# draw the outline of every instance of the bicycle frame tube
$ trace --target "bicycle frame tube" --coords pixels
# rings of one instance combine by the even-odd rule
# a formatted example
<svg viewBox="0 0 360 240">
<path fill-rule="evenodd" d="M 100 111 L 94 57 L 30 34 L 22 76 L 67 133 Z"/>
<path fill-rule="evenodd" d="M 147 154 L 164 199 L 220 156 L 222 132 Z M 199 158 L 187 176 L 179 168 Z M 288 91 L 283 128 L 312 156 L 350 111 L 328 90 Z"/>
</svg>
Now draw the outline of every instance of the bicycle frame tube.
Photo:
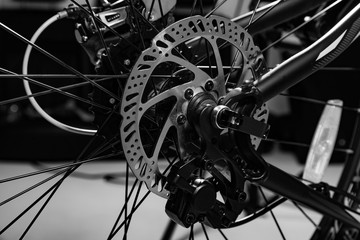
<svg viewBox="0 0 360 240">
<path fill-rule="evenodd" d="M 350 214 L 346 211 L 342 205 L 310 187 L 291 175 L 266 162 L 258 152 L 254 148 L 250 147 L 249 140 L 246 134 L 238 132 L 233 132 L 233 140 L 237 143 L 239 151 L 239 156 L 244 159 L 251 160 L 251 164 L 256 163 L 265 163 L 262 176 L 258 178 L 249 178 L 248 180 L 254 183 L 262 186 L 270 190 L 275 193 L 316 211 L 330 217 L 341 221 L 352 227 L 360 229 L 360 223 Z"/>
<path fill-rule="evenodd" d="M 359 4 L 346 15 L 342 20 L 320 39 L 306 49 L 295 55 L 268 73 L 264 75 L 257 85 L 262 94 L 265 102 L 273 97 L 278 95 L 283 91 L 297 83 L 324 66 L 329 63 L 341 53 L 359 36 L 360 26 L 360 4 Z M 356 228 L 360 229 L 360 224 L 339 205 L 332 200 L 330 200 L 293 177 L 269 164 L 267 177 L 257 183 L 283 196 L 307 206 L 324 214 L 340 220 Z"/>
<path fill-rule="evenodd" d="M 332 1 L 333 0 L 286 0 L 288 1 L 281 0 L 277 0 L 260 8 L 256 10 L 255 14 L 251 12 L 232 19 L 232 21 L 238 24 L 243 27 L 245 27 L 249 25 L 251 18 L 253 21 L 249 27 L 247 31 L 251 34 L 253 34 L 265 31 L 278 25 L 300 16 L 318 7 L 322 4 Z"/>
<path fill-rule="evenodd" d="M 344 51 L 353 41 L 358 36 L 360 29 L 360 4 L 359 4 L 351 11 L 326 34 L 321 38 L 310 46 L 287 60 L 263 76 L 261 80 L 257 83 L 257 87 L 261 92 L 265 102 L 304 79 L 329 63 Z"/>
<path fill-rule="evenodd" d="M 276 193 L 292 200 L 310 208 L 319 212 L 325 215 L 339 220 L 353 227 L 360 229 L 360 223 L 353 217 L 347 212 L 346 212 L 342 206 L 331 200 L 320 193 L 307 186 L 297 179 L 277 168 L 269 164 L 267 171 L 267 177 L 263 180 L 258 183 L 260 185 Z"/>
</svg>

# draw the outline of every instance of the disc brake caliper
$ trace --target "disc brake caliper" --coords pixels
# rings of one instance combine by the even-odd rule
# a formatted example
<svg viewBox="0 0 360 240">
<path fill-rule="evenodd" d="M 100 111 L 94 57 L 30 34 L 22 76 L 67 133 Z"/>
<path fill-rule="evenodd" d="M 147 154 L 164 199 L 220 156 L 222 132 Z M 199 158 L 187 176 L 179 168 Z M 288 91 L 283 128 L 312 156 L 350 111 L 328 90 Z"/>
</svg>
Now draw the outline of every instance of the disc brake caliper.
<svg viewBox="0 0 360 240">
<path fill-rule="evenodd" d="M 201 158 L 195 157 L 183 162 L 179 162 L 173 167 L 167 179 L 170 196 L 166 206 L 166 211 L 172 219 L 183 226 L 188 227 L 196 221 L 202 221 L 214 228 L 228 227 L 230 223 L 234 222 L 245 206 L 246 194 L 244 190 L 245 180 L 258 180 L 264 177 L 266 172 L 266 163 L 261 159 L 249 158 L 251 151 L 255 151 L 250 136 L 265 138 L 269 129 L 268 124 L 254 119 L 253 115 L 259 107 L 258 93 L 257 88 L 245 85 L 242 87 L 231 91 L 223 101 L 225 105 L 218 105 L 212 95 L 206 92 L 200 93 L 193 97 L 189 103 L 187 116 L 203 142 L 204 154 Z M 222 198 L 216 197 L 219 192 Z M 235 139 L 242 144 L 235 143 Z"/>
</svg>

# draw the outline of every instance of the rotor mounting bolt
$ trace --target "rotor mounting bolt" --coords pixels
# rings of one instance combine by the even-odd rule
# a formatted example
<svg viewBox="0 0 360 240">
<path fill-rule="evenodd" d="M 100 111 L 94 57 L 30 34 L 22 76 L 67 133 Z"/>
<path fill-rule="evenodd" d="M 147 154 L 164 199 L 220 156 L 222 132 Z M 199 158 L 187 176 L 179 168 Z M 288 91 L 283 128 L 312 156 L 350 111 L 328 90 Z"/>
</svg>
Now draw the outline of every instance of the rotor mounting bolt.
<svg viewBox="0 0 360 240">
<path fill-rule="evenodd" d="M 185 99 L 190 100 L 193 96 L 194 93 L 192 89 L 188 88 L 190 89 L 186 89 L 184 95 Z"/>
<path fill-rule="evenodd" d="M 181 125 L 185 124 L 186 120 L 186 116 L 182 114 L 178 116 L 177 118 L 177 122 L 180 126 Z"/>
<path fill-rule="evenodd" d="M 87 42 L 88 38 L 87 36 L 82 36 L 82 39 L 83 43 Z"/>
<path fill-rule="evenodd" d="M 224 97 L 220 97 L 218 101 L 218 104 L 222 105 L 224 101 Z"/>
<path fill-rule="evenodd" d="M 238 126 L 242 124 L 242 120 L 241 117 L 235 117 L 234 122 L 234 124 Z"/>
<path fill-rule="evenodd" d="M 206 161 L 205 164 L 205 169 L 209 171 L 211 171 L 212 170 L 214 165 L 213 164 L 211 161 Z"/>
<path fill-rule="evenodd" d="M 125 59 L 124 61 L 124 65 L 129 66 L 131 63 L 132 62 L 128 59 Z"/>
<path fill-rule="evenodd" d="M 214 82 L 211 80 L 210 80 L 206 82 L 205 85 L 205 90 L 207 91 L 211 91 L 214 87 Z"/>
<path fill-rule="evenodd" d="M 238 201 L 242 202 L 246 200 L 247 198 L 247 194 L 245 192 L 241 191 L 237 191 L 238 197 Z"/>
<path fill-rule="evenodd" d="M 109 101 L 110 104 L 115 104 L 115 99 L 114 98 L 110 98 Z"/>
</svg>

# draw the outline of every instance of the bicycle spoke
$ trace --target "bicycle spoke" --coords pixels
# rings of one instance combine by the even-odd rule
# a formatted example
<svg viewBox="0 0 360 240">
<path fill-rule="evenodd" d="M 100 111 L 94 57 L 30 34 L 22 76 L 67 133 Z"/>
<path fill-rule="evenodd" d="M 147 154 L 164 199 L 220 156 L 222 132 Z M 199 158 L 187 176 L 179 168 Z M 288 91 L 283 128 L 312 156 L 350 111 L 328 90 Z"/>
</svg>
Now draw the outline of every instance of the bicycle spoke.
<svg viewBox="0 0 360 240">
<path fill-rule="evenodd" d="M 316 229 L 319 229 L 318 223 L 317 225 L 314 220 L 305 212 L 301 206 L 299 206 L 299 204 L 293 201 L 292 202 L 307 219 L 311 222 Z"/>
<path fill-rule="evenodd" d="M 32 83 L 50 90 L 46 91 L 40 92 L 37 93 L 11 99 L 2 101 L 0 101 L 0 105 L 3 105 L 23 100 L 26 100 L 32 97 L 41 96 L 51 93 L 55 92 L 73 99 L 101 108 L 106 110 L 110 110 L 109 108 L 91 101 L 89 99 L 85 99 L 76 95 L 64 91 L 62 90 L 72 89 L 83 85 L 84 84 L 89 84 L 87 83 L 82 83 L 61 87 L 56 88 L 51 86 L 32 79 L 27 77 L 25 77 L 21 78 Z M 0 68 L 0 72 L 4 72 L 17 76 L 17 74 L 2 68 Z"/>
<path fill-rule="evenodd" d="M 193 3 L 190 14 L 189 15 L 189 16 L 193 16 L 194 14 L 197 2 L 197 0 L 194 0 Z"/>
<path fill-rule="evenodd" d="M 281 93 L 279 96 L 285 97 L 289 99 L 316 105 L 325 106 L 332 105 L 326 102 L 328 101 L 321 100 L 314 98 L 295 95 L 293 95 L 286 93 Z M 270 137 L 263 141 L 267 141 L 276 143 L 284 145 L 292 146 L 301 147 L 305 149 L 309 149 L 310 147 L 310 143 L 295 141 L 283 139 L 277 139 L 271 138 L 271 134 Z M 334 152 L 344 153 L 349 155 L 353 155 L 354 154 L 354 150 L 348 147 L 344 146 L 345 147 L 336 147 L 334 148 Z M 359 108 L 346 105 L 343 105 L 341 108 L 346 111 L 358 115 L 359 111 Z"/>
<path fill-rule="evenodd" d="M 238 51 L 237 49 L 234 57 L 232 61 L 230 70 L 225 79 L 225 85 L 226 87 L 231 75 L 234 71 L 235 70 L 234 68 L 237 61 L 239 57 L 240 53 L 239 49 Z"/>
<path fill-rule="evenodd" d="M 125 184 L 125 182 L 121 180 L 126 178 L 126 174 L 122 172 L 114 172 L 96 173 L 92 173 L 76 171 L 69 176 L 72 178 L 76 178 L 90 180 L 103 180 L 110 183 L 114 183 Z M 40 163 L 36 163 L 36 166 L 33 166 L 36 168 L 41 169 L 48 168 Z M 135 176 L 131 175 L 131 178 L 135 178 Z M 117 154 L 113 156 L 118 156 Z M 119 179 L 118 181 L 115 180 Z"/>
<path fill-rule="evenodd" d="M 135 22 L 137 30 L 138 33 L 137 33 L 140 39 L 142 44 L 143 49 L 144 51 L 146 47 L 144 39 L 142 35 L 140 27 L 140 22 L 139 24 L 138 18 L 135 17 Z M 135 16 L 136 15 L 135 10 L 135 8 L 133 4 L 132 0 L 129 0 L 130 5 L 132 13 Z M 148 14 L 151 15 L 151 12 Z M 154 3 L 155 0 L 153 0 Z M 153 3 L 152 4 L 153 6 Z"/>
<path fill-rule="evenodd" d="M 34 206 L 43 198 L 50 193 L 50 195 L 43 205 L 41 207 L 34 218 L 28 226 L 24 233 L 24 236 L 26 233 L 30 228 L 39 216 L 48 203 L 55 194 L 59 188 L 66 178 L 70 176 L 72 173 L 78 169 L 80 165 L 76 166 L 67 168 L 65 171 L 64 176 L 53 185 L 42 195 L 36 200 L 26 209 L 11 222 L 11 225 L 6 226 L 3 231 L 0 232 L 0 235 L 13 224 L 18 220 L 29 210 Z M 85 153 L 85 148 L 84 150 L 79 157 Z M 97 152 L 95 151 L 94 155 Z"/>
<path fill-rule="evenodd" d="M 204 11 L 203 0 L 199 0 L 200 8 L 200 15 L 203 16 L 204 15 Z"/>
<path fill-rule="evenodd" d="M 79 78 L 81 77 L 71 74 L 15 74 L 0 74 L 0 79 L 7 78 L 5 79 L 19 78 L 23 78 L 21 79 L 28 77 L 28 78 L 57 79 L 61 78 L 62 79 L 66 79 Z M 117 78 L 122 78 L 126 79 L 130 75 L 126 74 L 113 75 L 109 74 L 104 75 L 98 74 L 85 74 L 83 75 L 90 79 L 93 78 L 92 80 L 96 82 L 114 79 Z M 161 76 L 156 76 L 158 77 L 172 77 L 170 76 L 166 76 L 161 75 Z M 89 84 L 91 83 L 85 82 L 84 81 L 83 85 Z M 7 70 L 6 70 L 7 72 L 11 72 Z M 152 77 L 157 77 L 155 76 L 155 75 Z"/>
<path fill-rule="evenodd" d="M 218 229 L 219 232 L 225 240 L 229 240 L 228 239 L 224 233 L 221 229 Z"/>
<path fill-rule="evenodd" d="M 109 123 L 110 120 L 117 111 L 115 110 L 118 109 L 118 103 L 107 116 L 105 120 L 99 128 L 97 132 L 96 132 L 94 136 L 87 144 L 83 149 L 79 155 L 77 159 L 77 161 L 84 158 L 84 157 L 87 152 L 98 138 L 100 136 L 101 139 L 103 137 L 99 134 L 104 130 L 105 126 Z M 88 158 L 92 157 L 93 156 L 103 149 L 106 143 L 106 141 L 104 145 L 104 143 L 99 145 L 90 153 L 89 152 Z M 116 136 L 113 137 L 116 138 Z"/>
<path fill-rule="evenodd" d="M 140 203 L 144 201 L 149 192 L 145 195 L 143 199 L 137 205 L 137 200 L 140 194 L 141 186 L 139 186 L 138 189 L 137 193 L 133 202 L 133 205 L 130 213 L 127 212 L 128 204 L 130 198 L 133 191 L 132 189 L 131 192 L 129 196 L 128 197 L 127 191 L 128 193 L 128 188 L 126 187 L 125 192 L 126 192 L 125 196 L 126 198 L 125 203 L 117 219 L 109 236 L 109 239 L 111 239 L 117 234 L 120 229 L 124 228 L 124 239 L 126 239 L 127 233 L 131 219 L 133 214 L 140 205 Z M 119 224 L 120 219 L 123 214 L 124 212 L 124 219 L 120 225 Z M 126 186 L 128 185 L 128 174 L 127 172 L 126 182 Z M 146 131 L 148 131 L 147 128 Z M 137 184 L 137 179 L 136 182 Z"/>
<path fill-rule="evenodd" d="M 56 191 L 65 179 L 68 176 L 80 166 L 78 165 L 79 166 L 71 167 L 67 168 L 64 172 L 65 174 L 63 177 L 54 184 L 32 203 L 16 217 L 6 226 L 0 231 L 0 235 L 2 234 L 15 223 L 30 210 L 37 204 L 46 196 L 51 192 L 51 195 L 49 196 L 53 196 L 54 195 Z M 41 209 L 46 205 L 48 201 L 47 200 Z M 51 198 L 52 197 L 48 198 L 50 200 Z"/>
<path fill-rule="evenodd" d="M 293 29 L 283 36 L 266 47 L 267 48 L 262 49 L 262 52 L 266 52 L 269 49 L 277 44 L 290 36 L 305 26 L 318 18 L 322 16 L 331 9 L 338 5 L 338 4 L 342 2 L 342 0 L 337 0 L 337 1 L 327 7 L 313 16 L 309 18 L 309 19 Z"/>
<path fill-rule="evenodd" d="M 24 234 L 27 232 L 38 217 L 57 190 L 65 179 L 69 176 L 77 169 L 78 169 L 81 164 L 86 162 L 90 162 L 90 160 L 98 160 L 96 157 L 95 159 L 91 159 L 79 162 L 76 166 L 76 162 L 75 161 L 74 166 L 70 165 L 64 170 L 59 172 L 40 182 L 36 184 L 8 199 L 1 203 L 0 205 L 2 205 L 28 192 L 58 176 L 62 174 L 64 174 L 64 176 L 54 184 L 37 199 L 31 204 L 12 221 L 0 231 L 0 235 L 13 225 L 16 222 L 31 209 L 41 200 L 51 192 L 51 194 L 49 197 L 38 212 L 35 217 L 32 221 L 28 226 Z M 98 158 L 104 159 L 104 156 L 100 157 Z"/>
<path fill-rule="evenodd" d="M 25 236 L 30 229 L 38 218 L 50 201 L 53 197 L 57 190 L 60 186 L 61 185 L 57 185 L 57 187 L 53 189 L 49 196 L 41 207 L 36 214 L 19 239 L 20 240 L 24 239 Z"/>
<path fill-rule="evenodd" d="M 78 166 L 71 169 L 68 169 L 63 177 L 57 182 L 53 185 L 55 187 L 53 188 L 49 188 L 50 192 L 47 193 L 44 197 L 50 193 L 49 197 L 46 200 L 38 211 L 33 219 L 27 227 L 24 233 L 23 234 L 24 237 L 36 220 L 40 215 L 49 202 L 55 194 L 61 185 L 68 176 L 74 171 L 78 168 Z M 1 232 L 0 234 L 1 236 Z"/>
<path fill-rule="evenodd" d="M 107 239 L 111 239 L 115 236 L 115 232 L 117 228 L 117 226 L 127 206 L 124 204 L 113 226 Z M 126 198 L 125 203 L 127 203 L 132 195 L 135 188 L 138 183 L 138 179 L 136 179 L 131 188 L 129 195 L 126 195 Z"/>
<path fill-rule="evenodd" d="M 163 21 L 163 27 L 167 26 L 166 25 L 166 21 L 165 23 L 166 20 L 164 18 L 164 14 L 162 5 L 161 0 L 158 0 L 159 7 L 161 16 L 161 20 Z"/>
<path fill-rule="evenodd" d="M 145 17 L 136 9 L 134 9 L 134 11 L 135 15 L 133 16 L 138 16 L 134 18 L 140 17 L 139 18 L 142 20 L 157 33 L 161 32 Z M 132 0 L 125 0 L 129 5 L 131 4 L 130 1 Z M 154 1 L 156 0 L 152 0 Z"/>
<path fill-rule="evenodd" d="M 280 235 L 281 235 L 283 240 L 287 240 L 286 239 L 282 230 L 279 224 L 277 219 L 274 214 L 272 210 L 270 210 L 271 215 L 279 231 Z M 269 202 L 268 201 L 261 187 L 258 188 L 263 198 L 266 203 L 267 206 Z"/>
<path fill-rule="evenodd" d="M 135 211 L 135 209 L 138 199 L 140 195 L 140 192 L 142 188 L 143 184 L 143 182 L 140 182 L 136 195 L 131 208 L 131 213 Z M 124 237 L 126 240 L 130 224 L 131 221 L 133 216 L 132 215 L 128 217 L 127 216 L 127 212 L 124 217 L 128 219 L 127 221 L 126 221 L 124 233 Z"/>
<path fill-rule="evenodd" d="M 140 49 L 130 41 L 122 36 L 116 31 L 112 28 L 110 27 L 106 24 L 100 19 L 97 17 L 94 18 L 94 19 L 97 23 L 102 25 L 103 26 L 108 30 L 110 31 L 117 37 L 121 40 L 123 40 L 128 44 L 132 46 L 137 52 L 141 52 L 141 49 Z M 91 12 L 85 8 L 75 0 L 69 0 L 78 7 L 84 12 L 91 16 Z"/>
<path fill-rule="evenodd" d="M 96 161 L 102 160 L 107 158 L 112 157 L 118 155 L 117 154 L 112 154 L 114 153 L 107 155 L 93 158 L 85 160 L 75 162 L 54 167 L 49 167 L 49 168 L 33 172 L 7 178 L 3 179 L 0 179 L 0 184 L 17 180 L 37 175 L 51 172 L 63 169 L 64 168 L 70 168 L 76 166 L 82 165 L 82 164 L 91 162 Z"/>
<path fill-rule="evenodd" d="M 20 192 L 5 200 L 0 203 L 0 206 L 2 206 L 12 201 L 28 192 L 48 182 L 56 177 L 61 175 L 68 171 L 68 169 L 66 169 L 61 171 L 60 171 L 47 178 L 42 181 L 35 184 Z"/>
<path fill-rule="evenodd" d="M 228 1 L 226 0 L 224 0 L 218 4 L 207 14 L 206 14 L 205 18 L 208 18 L 209 17 L 218 9 L 226 2 Z"/>
<path fill-rule="evenodd" d="M 285 97 L 301 101 L 310 103 L 317 104 L 325 106 L 330 106 L 333 105 L 326 102 L 327 101 L 319 100 L 314 98 L 298 96 L 288 94 L 284 93 L 283 93 L 279 95 L 281 96 L 285 96 Z M 355 107 L 350 107 L 345 105 L 345 106 L 340 107 L 344 110 L 345 110 L 358 113 L 360 109 Z"/>
<path fill-rule="evenodd" d="M 139 202 L 135 207 L 132 212 L 129 213 L 129 214 L 122 222 L 113 232 L 113 234 L 111 235 L 109 239 L 112 239 L 121 229 L 125 224 L 126 220 L 127 222 L 129 217 L 130 218 L 136 211 L 146 199 L 149 196 L 151 192 L 150 191 L 146 191 L 148 192 L 143 196 Z"/>
<path fill-rule="evenodd" d="M 24 210 L 16 217 L 7 225 L 0 231 L 0 235 L 1 235 L 6 231 L 14 224 L 23 216 L 30 210 L 40 201 L 54 189 L 57 185 L 55 184 L 47 190 L 39 197 Z"/>
<path fill-rule="evenodd" d="M 129 167 L 126 163 L 126 176 L 125 195 L 124 193 L 125 201 L 125 219 L 127 218 L 128 214 L 128 200 L 127 202 L 128 194 L 128 187 L 129 181 L 128 183 L 129 171 Z M 124 240 L 126 240 L 127 233 L 128 229 L 128 225 L 130 221 L 130 218 L 129 221 L 125 221 L 125 227 L 123 237 Z M 140 186 L 142 183 L 143 182 L 140 182 Z M 138 192 L 140 188 L 139 186 L 138 190 Z"/>
<path fill-rule="evenodd" d="M 88 82 L 94 86 L 98 88 L 109 95 L 110 96 L 118 100 L 120 100 L 118 96 L 115 95 L 111 92 L 95 82 L 88 78 L 83 74 L 72 67 L 65 63 L 61 60 L 54 56 L 37 45 L 28 40 L 24 37 L 11 29 L 2 23 L 0 21 L 0 28 L 1 28 L 17 38 L 22 41 L 29 45 L 30 45 L 38 51 L 43 54 L 57 63 L 61 66 L 73 73 L 80 78 Z"/>
<path fill-rule="evenodd" d="M 254 20 L 250 22 L 253 24 L 256 23 L 258 21 L 268 14 L 269 13 L 283 2 L 287 0 L 279 0 L 274 2 L 273 3 L 265 12 L 264 12 L 258 17 Z M 244 29 L 248 30 L 251 25 L 250 25 L 246 28 Z M 236 21 L 235 19 L 234 21 Z"/>
<path fill-rule="evenodd" d="M 254 10 L 253 11 L 249 21 L 248 25 L 244 27 L 244 29 L 248 29 L 248 28 L 253 22 L 254 17 L 258 8 L 260 4 L 261 0 L 258 0 Z"/>
<path fill-rule="evenodd" d="M 202 223 L 201 222 L 201 226 L 206 239 L 207 240 L 209 240 L 209 237 L 206 229 L 204 224 Z"/>
<path fill-rule="evenodd" d="M 65 170 L 59 172 L 39 183 L 27 189 L 21 193 L 21 195 L 48 181 L 61 174 L 66 174 L 63 176 L 63 180 L 64 179 L 76 170 L 81 164 L 86 163 L 97 160 L 103 160 L 107 158 L 116 156 L 119 154 L 115 153 L 112 153 L 107 155 L 101 156 L 94 158 L 81 161 L 78 160 L 71 164 L 65 164 L 67 165 Z M 53 171 L 54 171 L 60 168 L 58 167 L 53 167 L 55 168 L 45 169 L 34 173 L 26 174 L 22 175 L 12 179 L 12 181 L 16 179 L 32 176 L 42 173 Z M 108 150 L 111 145 L 107 143 L 101 145 L 96 149 L 93 151 L 92 155 L 100 154 L 104 151 Z M 78 159 L 82 158 L 81 157 L 85 152 L 87 148 L 91 145 L 95 138 L 93 138 L 88 144 L 88 145 L 83 151 L 80 155 Z M 60 169 L 66 167 L 64 166 L 59 166 L 61 167 Z"/>
<path fill-rule="evenodd" d="M 189 236 L 188 240 L 194 240 L 194 225 L 193 223 L 190 227 L 189 234 Z"/>
<path fill-rule="evenodd" d="M 89 11 L 91 15 L 90 15 L 93 20 L 94 24 L 94 25 L 99 36 L 100 40 L 110 64 L 112 72 L 115 74 L 116 72 L 114 65 L 112 61 L 111 55 L 107 45 L 106 45 L 103 33 L 102 32 L 100 29 L 97 21 L 95 21 L 95 15 L 93 11 L 91 10 L 92 8 L 90 4 L 89 0 L 85 0 L 88 7 L 90 11 Z M 129 71 L 129 70 L 123 63 L 119 62 L 118 64 L 127 71 Z M 122 93 L 123 91 L 121 84 L 119 84 L 119 87 L 121 91 Z"/>
<path fill-rule="evenodd" d="M 155 0 L 152 0 L 152 1 L 149 11 L 147 19 L 147 21 L 150 21 L 151 15 L 152 14 L 155 2 Z"/>
<path fill-rule="evenodd" d="M 261 54 L 274 46 L 339 4 L 342 0 L 332 0 L 331 4 L 324 3 L 316 14 L 261 50 L 254 43 L 257 39 L 250 36 L 252 26 L 286 0 L 274 1 L 263 9 L 261 0 L 254 1 L 255 7 L 251 13 L 246 14 L 245 33 L 246 38 L 241 37 L 238 26 L 228 20 L 214 15 L 228 0 L 208 2 L 193 0 L 185 11 L 188 16 L 200 15 L 186 20 L 186 25 L 178 25 L 182 20 L 174 24 L 173 36 L 167 26 L 177 15 L 177 10 L 168 10 L 168 2 L 159 0 L 144 1 L 122 0 L 115 1 L 103 0 L 98 8 L 89 0 L 82 5 L 76 0 L 70 0 L 77 6 L 66 9 L 75 13 L 75 17 L 68 16 L 76 22 L 86 25 L 85 36 L 94 36 L 90 45 L 80 44 L 90 56 L 93 50 L 98 51 L 98 61 L 91 67 L 102 74 L 83 74 L 42 48 L 0 22 L 0 28 L 53 61 L 69 73 L 63 74 L 17 74 L 6 69 L 0 68 L 0 80 L 20 79 L 27 81 L 40 90 L 0 101 L 1 111 L 12 112 L 7 105 L 52 94 L 61 95 L 80 102 L 94 110 L 93 122 L 97 129 L 91 139 L 72 162 L 54 163 L 37 162 L 33 169 L 21 174 L 0 179 L 0 183 L 18 184 L 17 180 L 46 174 L 30 186 L 21 189 L 0 202 L 0 206 L 10 207 L 21 196 L 44 187 L 39 194 L 10 219 L 0 231 L 0 235 L 29 215 L 29 219 L 20 232 L 20 239 L 25 239 L 35 230 L 47 211 L 65 181 L 75 177 L 86 179 L 101 179 L 123 184 L 119 208 L 106 233 L 109 239 L 131 239 L 135 230 L 136 215 L 152 192 L 164 197 L 168 204 L 190 204 L 182 207 L 194 207 L 187 200 L 199 197 L 193 193 L 183 191 L 188 183 L 197 190 L 206 183 L 216 191 L 216 204 L 226 206 L 226 214 L 232 214 L 232 192 L 219 192 L 220 184 L 213 174 L 216 170 L 206 170 L 202 165 L 207 160 L 213 160 L 211 154 L 218 155 L 223 150 L 213 151 L 211 146 L 222 147 L 228 135 L 225 129 L 219 138 L 206 139 L 209 135 L 200 133 L 203 129 L 194 127 L 197 120 L 189 113 L 204 99 L 219 105 L 220 99 L 233 89 L 238 87 L 245 78 L 252 74 L 255 82 L 260 81 L 264 68 L 254 70 L 252 63 L 258 60 L 260 65 L 264 59 Z M 287 200 L 282 197 L 267 198 L 262 188 L 258 188 L 266 205 L 230 224 L 229 228 L 242 225 L 269 212 L 282 238 L 286 238 L 273 209 Z M 203 211 L 181 238 L 193 240 L 200 236 L 207 240 L 213 236 L 208 223 L 217 225 L 217 205 L 204 215 L 208 218 L 202 223 Z M 124 161 L 119 170 L 108 174 L 88 173 L 79 169 L 83 164 L 111 159 L 119 161 Z M 245 189 L 242 176 L 237 173 L 236 166 L 228 165 L 220 173 Z M 115 25 L 117 20 L 124 20 L 123 12 L 117 12 L 118 5 L 127 17 L 125 26 L 110 27 L 101 21 L 99 11 L 116 10 L 105 16 L 109 23 Z M 353 180 L 354 193 L 336 191 L 336 187 L 330 188 L 331 193 L 340 194 L 356 207 L 357 181 Z M 263 140 L 309 149 L 310 143 L 270 138 Z M 190 176 L 184 183 L 172 178 L 178 170 L 180 175 L 183 166 L 191 168 Z M 304 97 L 281 94 L 291 99 L 325 106 L 325 101 Z M 301 206 L 293 201 L 294 208 L 308 219 L 316 230 L 322 229 Z M 231 150 L 223 160 L 215 159 L 216 167 L 221 168 L 228 163 L 226 158 L 239 149 Z M 69 90 L 83 91 L 82 86 L 93 87 L 88 98 L 82 94 L 74 94 Z M 345 153 L 351 157 L 358 154 L 347 146 L 333 150 Z M 53 87 L 59 79 L 77 80 L 79 82 Z M 167 208 L 167 214 L 182 221 L 180 212 Z M 220 226 L 215 233 L 223 239 L 229 239 Z M 342 107 L 352 113 L 359 113 L 359 109 L 350 105 Z M 238 98 L 245 103 L 234 106 L 237 110 L 248 105 L 246 99 Z M 129 63 L 122 61 L 123 49 Z M 239 46 L 234 44 L 235 40 L 244 39 Z M 192 90 L 191 97 L 184 94 L 187 89 Z M 182 112 L 186 116 L 184 125 L 181 120 Z M 163 31 L 152 41 L 152 35 Z M 42 83 L 45 78 L 55 83 Z M 156 20 L 150 17 L 156 13 Z M 152 54 L 145 49 L 154 50 Z M 355 73 L 358 69 L 349 69 Z M 179 197 L 176 202 L 172 197 Z M 344 205 L 344 210 L 351 209 Z M 311 188 L 315 185 L 308 183 Z"/>
</svg>

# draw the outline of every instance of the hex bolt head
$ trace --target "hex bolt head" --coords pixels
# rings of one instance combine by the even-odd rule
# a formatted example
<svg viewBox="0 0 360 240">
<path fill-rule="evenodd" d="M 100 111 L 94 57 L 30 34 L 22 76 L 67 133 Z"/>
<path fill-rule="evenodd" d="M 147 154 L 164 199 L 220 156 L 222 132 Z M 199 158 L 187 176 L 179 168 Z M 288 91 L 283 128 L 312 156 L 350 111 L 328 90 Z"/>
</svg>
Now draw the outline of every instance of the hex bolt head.
<svg viewBox="0 0 360 240">
<path fill-rule="evenodd" d="M 186 89 L 184 95 L 185 99 L 190 100 L 193 96 L 194 93 L 192 89 L 188 88 L 190 89 Z"/>
<path fill-rule="evenodd" d="M 239 191 L 238 194 L 238 201 L 242 202 L 246 200 L 247 198 L 247 194 L 245 192 L 241 191 Z"/>
<path fill-rule="evenodd" d="M 116 100 L 114 98 L 110 98 L 109 101 L 110 104 L 115 104 Z"/>
<path fill-rule="evenodd" d="M 218 100 L 218 104 L 221 105 L 222 105 L 224 101 L 224 97 L 220 97 Z"/>
<path fill-rule="evenodd" d="M 205 164 L 205 169 L 209 171 L 211 171 L 213 169 L 214 165 L 211 161 L 206 161 Z"/>
<path fill-rule="evenodd" d="M 124 61 L 124 65 L 129 66 L 131 63 L 132 62 L 128 59 L 125 59 Z"/>
<path fill-rule="evenodd" d="M 205 85 L 205 89 L 206 91 L 210 91 L 213 90 L 214 86 L 214 82 L 211 80 L 210 80 L 206 82 Z"/>
<path fill-rule="evenodd" d="M 178 116 L 177 118 L 177 122 L 180 126 L 181 125 L 185 124 L 186 120 L 186 116 L 182 114 Z"/>
<path fill-rule="evenodd" d="M 82 39 L 83 43 L 87 42 L 88 41 L 88 37 L 86 36 L 82 36 Z"/>
</svg>

